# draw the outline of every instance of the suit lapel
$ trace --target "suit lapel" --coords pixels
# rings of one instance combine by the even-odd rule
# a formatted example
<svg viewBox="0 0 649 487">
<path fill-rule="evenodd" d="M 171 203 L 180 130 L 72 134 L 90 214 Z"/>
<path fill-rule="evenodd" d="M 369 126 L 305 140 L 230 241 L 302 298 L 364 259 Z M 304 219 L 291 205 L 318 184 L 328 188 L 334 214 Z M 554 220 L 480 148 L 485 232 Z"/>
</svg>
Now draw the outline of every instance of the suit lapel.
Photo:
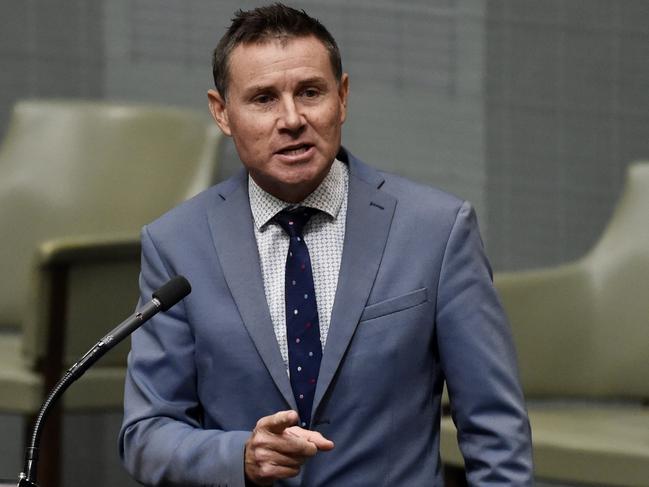
<svg viewBox="0 0 649 487">
<path fill-rule="evenodd" d="M 258 352 L 273 380 L 287 402 L 293 409 L 297 409 L 290 383 L 277 342 L 266 300 L 255 237 L 247 190 L 245 174 L 241 174 L 239 179 L 219 193 L 222 201 L 210 208 L 209 224 L 218 257 L 227 283 L 246 328 Z"/>
<path fill-rule="evenodd" d="M 314 399 L 313 410 L 314 415 L 336 372 L 352 338 L 372 288 L 382 257 L 396 205 L 396 198 L 380 190 L 383 180 L 377 172 L 350 157 L 350 174 L 345 236 L 341 266 L 328 335 L 324 350 Z"/>
</svg>

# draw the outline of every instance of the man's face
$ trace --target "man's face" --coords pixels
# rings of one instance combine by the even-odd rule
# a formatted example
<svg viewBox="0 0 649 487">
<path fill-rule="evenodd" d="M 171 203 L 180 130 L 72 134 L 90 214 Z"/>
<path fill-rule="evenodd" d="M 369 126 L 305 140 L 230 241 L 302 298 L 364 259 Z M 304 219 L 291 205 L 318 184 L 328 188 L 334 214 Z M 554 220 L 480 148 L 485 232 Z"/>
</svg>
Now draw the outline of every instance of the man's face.
<svg viewBox="0 0 649 487">
<path fill-rule="evenodd" d="M 210 111 L 225 135 L 232 136 L 240 159 L 258 185 L 280 199 L 291 202 L 301 201 L 317 187 L 327 174 L 340 146 L 342 125 L 345 120 L 349 78 L 344 74 L 340 83 L 336 81 L 325 46 L 314 37 L 290 38 L 286 41 L 274 40 L 260 44 L 240 44 L 232 51 L 229 62 L 228 98 L 226 102 L 214 89 L 208 92 Z"/>
</svg>

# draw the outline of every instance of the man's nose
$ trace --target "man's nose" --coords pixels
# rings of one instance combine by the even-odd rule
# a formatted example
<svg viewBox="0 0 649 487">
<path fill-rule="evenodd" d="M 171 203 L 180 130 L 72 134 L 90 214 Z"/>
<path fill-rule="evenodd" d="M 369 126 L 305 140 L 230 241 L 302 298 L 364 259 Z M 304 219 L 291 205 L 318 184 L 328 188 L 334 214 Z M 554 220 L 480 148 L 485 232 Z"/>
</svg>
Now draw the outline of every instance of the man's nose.
<svg viewBox="0 0 649 487">
<path fill-rule="evenodd" d="M 288 98 L 285 98 L 281 105 L 281 112 L 279 115 L 279 127 L 286 130 L 295 131 L 300 129 L 304 126 L 306 122 L 304 117 L 295 101 L 292 97 Z"/>
</svg>

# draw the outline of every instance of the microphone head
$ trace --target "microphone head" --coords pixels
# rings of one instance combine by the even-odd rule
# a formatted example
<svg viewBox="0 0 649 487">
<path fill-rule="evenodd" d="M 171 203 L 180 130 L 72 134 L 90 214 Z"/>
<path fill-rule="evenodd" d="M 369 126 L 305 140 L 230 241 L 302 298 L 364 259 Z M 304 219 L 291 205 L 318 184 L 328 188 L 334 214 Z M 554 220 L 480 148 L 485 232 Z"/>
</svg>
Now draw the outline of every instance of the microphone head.
<svg viewBox="0 0 649 487">
<path fill-rule="evenodd" d="M 186 296 L 191 292 L 191 286 L 185 277 L 179 275 L 172 278 L 160 288 L 153 292 L 152 297 L 158 300 L 161 304 L 161 310 L 166 311 Z"/>
</svg>

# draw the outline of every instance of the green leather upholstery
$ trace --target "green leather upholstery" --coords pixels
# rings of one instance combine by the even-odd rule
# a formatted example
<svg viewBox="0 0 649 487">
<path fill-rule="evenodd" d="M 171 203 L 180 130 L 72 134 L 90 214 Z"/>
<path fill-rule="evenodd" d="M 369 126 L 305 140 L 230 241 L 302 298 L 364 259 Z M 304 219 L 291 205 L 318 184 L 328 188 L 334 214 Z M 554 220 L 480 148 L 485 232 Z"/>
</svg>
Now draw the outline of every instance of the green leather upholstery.
<svg viewBox="0 0 649 487">
<path fill-rule="evenodd" d="M 495 281 L 511 323 L 518 351 L 523 386 L 527 398 L 533 435 L 536 476 L 554 480 L 625 486 L 649 486 L 649 163 L 636 163 L 629 168 L 623 194 L 608 225 L 599 241 L 588 254 L 576 262 L 546 270 L 496 274 Z M 452 421 L 445 417 L 442 428 L 443 460 L 452 465 L 462 465 Z"/>
<path fill-rule="evenodd" d="M 15 107 L 7 134 L 0 151 L 0 274 L 3 278 L 0 282 L 0 411 L 30 414 L 36 412 L 44 396 L 43 374 L 49 359 L 47 355 L 53 339 L 62 338 L 64 346 L 62 365 L 66 369 L 103 335 L 133 311 L 138 295 L 137 277 L 139 272 L 139 231 L 141 226 L 185 199 L 210 185 L 214 181 L 220 133 L 202 114 L 187 110 L 142 105 L 73 101 L 34 101 L 19 102 Z M 74 408 L 121 408 L 125 358 L 128 344 L 123 344 L 108 354 L 65 394 L 65 405 Z M 54 309 L 59 315 L 58 321 L 52 317 Z"/>
</svg>

